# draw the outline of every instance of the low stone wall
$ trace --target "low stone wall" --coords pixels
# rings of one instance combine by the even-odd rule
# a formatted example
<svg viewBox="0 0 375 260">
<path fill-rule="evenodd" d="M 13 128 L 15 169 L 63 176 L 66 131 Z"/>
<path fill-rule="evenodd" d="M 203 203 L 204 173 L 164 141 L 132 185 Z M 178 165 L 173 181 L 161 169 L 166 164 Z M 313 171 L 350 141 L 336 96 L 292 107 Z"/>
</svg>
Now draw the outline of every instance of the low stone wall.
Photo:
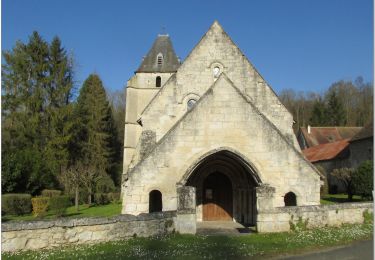
<svg viewBox="0 0 375 260">
<path fill-rule="evenodd" d="M 49 248 L 63 245 L 74 244 L 81 244 L 111 241 L 129 238 L 135 236 L 150 236 L 169 233 L 175 229 L 175 225 L 176 211 L 164 212 L 146 214 L 142 214 L 137 216 L 129 215 L 121 215 L 110 218 L 96 218 L 62 219 L 46 221 L 29 221 L 2 223 L 2 252 L 10 251 Z"/>
<path fill-rule="evenodd" d="M 364 212 L 367 211 L 373 213 L 373 203 L 343 203 L 339 204 L 310 206 L 305 206 L 285 207 L 275 208 L 258 212 L 257 219 L 257 231 L 262 233 L 271 232 L 280 232 L 289 231 L 297 226 L 302 226 L 307 229 L 328 226 L 339 226 L 346 223 L 350 224 L 359 223 L 363 223 L 364 219 Z"/>
</svg>

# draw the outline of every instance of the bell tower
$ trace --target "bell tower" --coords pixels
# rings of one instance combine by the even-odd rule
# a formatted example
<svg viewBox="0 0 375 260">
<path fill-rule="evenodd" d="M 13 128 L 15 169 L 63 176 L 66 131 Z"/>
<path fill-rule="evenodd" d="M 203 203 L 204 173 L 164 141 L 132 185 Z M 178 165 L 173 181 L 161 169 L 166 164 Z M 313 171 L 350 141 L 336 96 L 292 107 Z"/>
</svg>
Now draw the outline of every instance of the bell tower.
<svg viewBox="0 0 375 260">
<path fill-rule="evenodd" d="M 139 140 L 142 130 L 142 126 L 139 120 L 141 113 L 149 103 L 153 97 L 161 88 L 165 83 L 177 70 L 180 64 L 172 45 L 169 35 L 165 34 L 159 34 L 153 44 L 151 48 L 136 71 L 134 76 L 127 82 L 126 93 L 125 129 L 124 144 L 123 178 L 123 182 L 126 177 L 134 152 Z"/>
</svg>

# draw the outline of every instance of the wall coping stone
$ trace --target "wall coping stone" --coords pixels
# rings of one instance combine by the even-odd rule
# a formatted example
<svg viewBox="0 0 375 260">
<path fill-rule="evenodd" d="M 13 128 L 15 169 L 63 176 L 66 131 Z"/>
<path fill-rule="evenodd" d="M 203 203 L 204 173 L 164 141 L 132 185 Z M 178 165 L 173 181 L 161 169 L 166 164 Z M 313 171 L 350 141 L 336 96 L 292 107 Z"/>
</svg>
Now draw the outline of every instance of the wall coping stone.
<svg viewBox="0 0 375 260">
<path fill-rule="evenodd" d="M 366 208 L 373 209 L 374 205 L 373 202 L 348 202 L 346 203 L 342 203 L 323 205 L 316 205 L 298 206 L 294 206 L 280 207 L 274 208 L 267 210 L 260 210 L 259 213 L 285 213 L 302 212 L 323 211 L 335 210 L 346 209 L 351 209 Z"/>
<path fill-rule="evenodd" d="M 165 212 L 143 213 L 137 216 L 128 214 L 123 214 L 108 218 L 99 217 L 81 218 L 61 218 L 54 220 L 43 220 L 27 221 L 7 222 L 1 224 L 2 232 L 24 230 L 47 229 L 53 227 L 64 227 L 62 228 L 81 226 L 101 225 L 122 222 L 141 221 L 152 220 L 156 220 L 160 219 L 171 218 L 176 216 L 176 211 L 163 211 Z"/>
</svg>

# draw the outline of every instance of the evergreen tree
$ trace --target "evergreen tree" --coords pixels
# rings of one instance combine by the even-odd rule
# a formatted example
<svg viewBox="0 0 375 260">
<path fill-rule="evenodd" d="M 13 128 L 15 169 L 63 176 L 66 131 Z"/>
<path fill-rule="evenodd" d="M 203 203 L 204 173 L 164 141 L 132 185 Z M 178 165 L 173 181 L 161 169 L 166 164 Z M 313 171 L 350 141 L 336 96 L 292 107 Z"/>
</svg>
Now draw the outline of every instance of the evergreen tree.
<svg viewBox="0 0 375 260">
<path fill-rule="evenodd" d="M 56 155 L 66 150 L 67 144 L 66 138 L 67 134 L 67 127 L 65 123 L 69 115 L 67 106 L 70 101 L 71 93 L 73 85 L 71 61 L 60 44 L 60 40 L 56 37 L 50 46 L 37 32 L 33 32 L 27 44 L 18 41 L 12 50 L 3 52 L 4 63 L 2 67 L 2 154 L 3 161 L 2 168 L 3 183 L 1 187 L 6 187 L 6 192 L 30 192 L 34 194 L 44 188 L 52 188 L 57 186 L 56 171 L 63 160 L 58 160 L 64 156 Z M 62 144 L 61 128 L 64 128 L 64 139 Z"/>
<path fill-rule="evenodd" d="M 327 110 L 323 101 L 320 98 L 316 100 L 313 106 L 312 113 L 310 120 L 309 120 L 311 125 L 316 126 L 325 126 L 327 123 Z"/>
<path fill-rule="evenodd" d="M 79 129 L 78 133 L 81 141 L 79 158 L 85 167 L 85 171 L 82 172 L 84 184 L 89 194 L 89 203 L 91 203 L 91 198 L 96 186 L 100 180 L 106 178 L 108 174 L 113 166 L 116 149 L 116 142 L 114 141 L 117 137 L 112 116 L 111 111 L 101 79 L 95 74 L 91 74 L 84 82 L 77 101 L 77 115 L 79 118 Z"/>
<path fill-rule="evenodd" d="M 338 98 L 335 90 L 328 94 L 328 113 L 327 111 L 328 118 L 328 122 L 327 120 L 328 125 L 333 126 L 345 126 L 346 122 L 345 117 L 345 111 L 341 102 Z"/>
<path fill-rule="evenodd" d="M 56 36 L 52 41 L 49 47 L 49 65 L 48 69 L 49 75 L 49 79 L 46 99 L 49 104 L 46 110 L 45 120 L 46 120 L 44 129 L 49 137 L 45 147 L 45 153 L 51 168 L 55 169 L 57 173 L 61 174 L 63 168 L 67 166 L 71 160 L 69 147 L 69 143 L 73 137 L 74 128 L 73 115 L 73 108 L 70 103 L 73 93 L 73 67 L 72 60 L 61 46 L 61 40 Z"/>
</svg>

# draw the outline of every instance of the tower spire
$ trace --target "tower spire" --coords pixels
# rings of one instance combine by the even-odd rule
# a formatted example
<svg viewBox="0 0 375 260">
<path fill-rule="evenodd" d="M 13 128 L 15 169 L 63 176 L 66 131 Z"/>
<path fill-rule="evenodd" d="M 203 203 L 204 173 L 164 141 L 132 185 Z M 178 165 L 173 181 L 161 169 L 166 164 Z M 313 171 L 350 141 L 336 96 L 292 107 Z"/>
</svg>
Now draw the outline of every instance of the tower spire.
<svg viewBox="0 0 375 260">
<path fill-rule="evenodd" d="M 143 60 L 140 66 L 136 72 L 151 72 L 155 73 L 160 72 L 158 73 L 171 72 L 176 72 L 180 64 L 177 56 L 175 52 L 171 41 L 168 35 L 166 34 L 163 35 L 159 34 L 153 44 L 153 45 L 146 56 Z"/>
</svg>

